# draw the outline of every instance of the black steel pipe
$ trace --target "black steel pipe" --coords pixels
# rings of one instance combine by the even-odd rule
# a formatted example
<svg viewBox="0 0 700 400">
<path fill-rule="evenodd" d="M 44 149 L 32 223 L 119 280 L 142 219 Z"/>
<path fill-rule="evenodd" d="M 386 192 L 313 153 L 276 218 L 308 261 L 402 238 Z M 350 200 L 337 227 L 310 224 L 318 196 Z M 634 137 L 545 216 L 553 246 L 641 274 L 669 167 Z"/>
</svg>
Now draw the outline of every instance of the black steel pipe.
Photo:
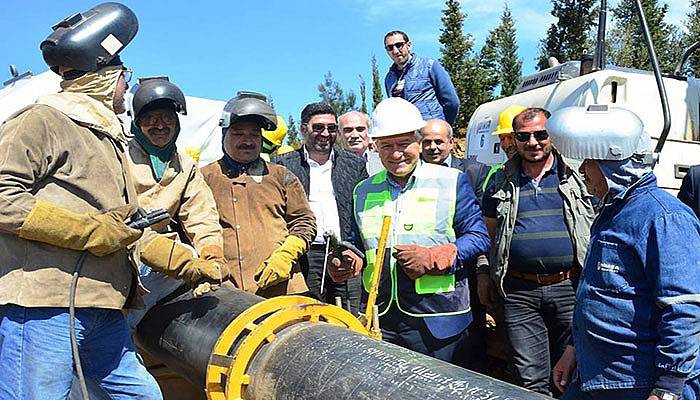
<svg viewBox="0 0 700 400">
<path fill-rule="evenodd" d="M 674 70 L 673 75 L 676 77 L 682 77 L 682 71 L 687 60 L 693 52 L 694 53 L 700 46 L 700 41 L 696 41 L 687 49 L 686 49 L 681 58 L 678 62 Z M 694 73 L 700 72 L 700 71 L 694 71 Z"/>
<path fill-rule="evenodd" d="M 670 131 L 671 119 L 667 97 L 658 62 L 653 43 L 640 0 L 636 0 L 635 3 L 640 22 L 640 26 L 646 41 L 646 45 L 656 82 L 662 108 L 662 112 L 664 121 L 662 129 L 654 151 L 655 154 L 660 154 Z M 652 165 L 653 168 L 656 165 L 657 159 L 655 159 Z"/>
<path fill-rule="evenodd" d="M 542 399 L 546 397 L 388 343 L 379 341 L 337 326 L 325 323 L 300 322 L 285 328 L 276 334 L 275 340 L 263 346 L 253 359 L 248 369 L 250 381 L 243 398 L 262 400 L 288 399 L 321 400 L 354 399 L 462 400 L 481 399 Z M 203 388 L 207 363 L 212 350 L 220 334 L 239 313 L 264 299 L 235 289 L 225 287 L 198 299 L 193 299 L 189 291 L 171 298 L 150 310 L 138 328 L 138 342 L 149 352 L 169 367 Z"/>
</svg>

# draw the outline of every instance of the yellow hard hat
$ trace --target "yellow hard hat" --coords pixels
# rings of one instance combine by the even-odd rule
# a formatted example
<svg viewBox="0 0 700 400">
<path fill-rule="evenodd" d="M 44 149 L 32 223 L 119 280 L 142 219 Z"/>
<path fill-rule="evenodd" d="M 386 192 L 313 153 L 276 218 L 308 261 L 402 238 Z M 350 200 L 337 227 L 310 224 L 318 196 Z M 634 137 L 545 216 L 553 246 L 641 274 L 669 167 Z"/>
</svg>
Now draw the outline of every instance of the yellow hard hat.
<svg viewBox="0 0 700 400">
<path fill-rule="evenodd" d="M 514 118 L 523 111 L 527 109 L 526 107 L 519 105 L 511 105 L 499 114 L 498 123 L 496 130 L 491 134 L 495 136 L 503 134 L 513 134 L 513 128 L 512 123 Z"/>
<path fill-rule="evenodd" d="M 286 124 L 284 119 L 279 115 L 277 115 L 277 127 L 274 131 L 270 131 L 262 130 L 262 136 L 276 146 L 280 146 L 282 143 L 288 131 L 288 128 Z"/>
</svg>

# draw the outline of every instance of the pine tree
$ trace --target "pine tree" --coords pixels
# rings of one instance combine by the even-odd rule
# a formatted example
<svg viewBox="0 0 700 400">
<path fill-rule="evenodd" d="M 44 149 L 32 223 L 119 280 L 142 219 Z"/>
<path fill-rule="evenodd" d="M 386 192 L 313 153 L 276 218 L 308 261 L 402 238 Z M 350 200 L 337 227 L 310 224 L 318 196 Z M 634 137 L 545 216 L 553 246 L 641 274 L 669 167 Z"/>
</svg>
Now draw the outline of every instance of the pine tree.
<svg viewBox="0 0 700 400">
<path fill-rule="evenodd" d="M 651 63 L 647 53 L 646 44 L 637 13 L 633 0 L 621 0 L 619 4 L 612 9 L 614 24 L 610 37 L 610 50 L 609 55 L 613 64 L 624 67 L 651 70 Z M 682 45 L 679 41 L 681 33 L 677 27 L 664 21 L 668 10 L 668 4 L 661 4 L 656 0 L 642 0 L 642 7 L 656 52 L 661 72 L 672 72 L 675 65 L 682 53 Z"/>
<path fill-rule="evenodd" d="M 698 41 L 700 41 L 700 0 L 692 0 L 690 11 L 687 15 L 688 18 L 685 23 L 688 33 L 685 42 L 686 46 L 689 46 Z M 696 50 L 696 53 L 690 57 L 686 66 L 695 77 L 700 77 L 700 55 Z"/>
<path fill-rule="evenodd" d="M 343 90 L 339 83 L 333 79 L 331 71 L 324 75 L 324 82 L 318 86 L 319 96 L 323 102 L 327 103 L 338 115 L 342 114 L 355 108 L 356 96 L 353 90 L 349 90 L 346 96 Z"/>
<path fill-rule="evenodd" d="M 477 66 L 476 71 L 478 74 L 474 80 L 475 84 L 470 91 L 469 102 L 473 104 L 474 110 L 479 105 L 495 99 L 495 90 L 499 83 L 500 74 L 499 71 L 499 59 L 497 37 L 497 31 L 491 30 L 477 58 Z"/>
<path fill-rule="evenodd" d="M 455 87 L 458 96 L 462 102 L 455 123 L 455 132 L 460 128 L 466 128 L 470 117 L 476 107 L 468 100 L 472 94 L 468 90 L 474 86 L 475 73 L 474 62 L 472 58 L 473 37 L 469 34 L 464 34 L 463 25 L 467 14 L 462 12 L 460 2 L 456 0 L 446 0 L 445 7 L 441 19 L 443 26 L 439 40 L 441 44 L 441 53 L 440 62 L 448 73 Z"/>
<path fill-rule="evenodd" d="M 506 2 L 501 18 L 500 24 L 496 31 L 496 38 L 498 46 L 499 65 L 501 89 L 501 96 L 509 96 L 514 92 L 521 80 L 522 64 L 522 59 L 518 57 L 518 47 L 516 39 L 516 31 L 513 18 L 510 9 Z"/>
<path fill-rule="evenodd" d="M 383 94 L 382 85 L 375 55 L 372 55 L 371 61 L 372 71 L 372 99 L 373 103 L 372 110 L 380 102 L 383 100 Z"/>
<path fill-rule="evenodd" d="M 267 93 L 269 94 L 266 97 L 266 101 L 268 105 L 274 109 L 275 108 L 274 101 L 274 100 L 271 93 Z"/>
<path fill-rule="evenodd" d="M 361 96 L 360 110 L 361 112 L 366 114 L 367 112 L 366 95 L 366 83 L 362 75 L 359 75 L 360 83 L 360 98 Z"/>
<path fill-rule="evenodd" d="M 301 143 L 300 138 L 300 134 L 295 120 L 291 114 L 289 114 L 288 121 L 288 132 L 286 136 L 286 143 L 290 146 L 296 149 L 300 147 Z"/>
<path fill-rule="evenodd" d="M 561 62 L 572 60 L 578 60 L 584 52 L 591 54 L 593 50 L 587 47 L 590 43 L 589 39 L 592 27 L 597 25 L 596 19 L 597 11 L 595 7 L 597 0 L 552 0 L 552 8 L 551 15 L 557 18 L 557 22 L 550 25 L 545 38 L 541 40 L 539 48 L 538 65 L 539 70 L 548 68 L 548 57 L 555 57 Z"/>
</svg>

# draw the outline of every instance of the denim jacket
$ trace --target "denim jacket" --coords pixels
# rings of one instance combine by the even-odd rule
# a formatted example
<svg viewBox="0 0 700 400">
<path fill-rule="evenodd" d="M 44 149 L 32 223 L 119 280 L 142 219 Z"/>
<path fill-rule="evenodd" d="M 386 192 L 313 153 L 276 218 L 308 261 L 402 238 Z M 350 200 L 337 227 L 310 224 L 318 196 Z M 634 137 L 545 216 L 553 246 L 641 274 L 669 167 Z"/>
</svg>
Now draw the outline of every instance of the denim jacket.
<svg viewBox="0 0 700 400">
<path fill-rule="evenodd" d="M 582 391 L 630 388 L 660 388 L 680 394 L 686 380 L 698 375 L 697 358 L 700 342 L 700 224 L 690 209 L 669 194 L 657 187 L 655 174 L 649 173 L 611 202 L 605 204 L 591 229 L 591 242 L 577 294 L 573 323 L 573 336 L 578 364 L 579 377 Z"/>
<path fill-rule="evenodd" d="M 460 103 L 456 90 L 448 74 L 440 63 L 435 60 L 416 56 L 412 54 L 404 69 L 400 71 L 394 63 L 385 77 L 385 87 L 388 97 L 392 97 L 392 89 L 401 77 L 405 79 L 404 83 L 403 98 L 416 106 L 420 111 L 424 120 L 435 119 L 442 119 L 453 125 L 457 115 Z"/>
<path fill-rule="evenodd" d="M 506 296 L 503 286 L 504 279 L 508 269 L 510 247 L 517 217 L 518 204 L 520 193 L 519 181 L 521 168 L 521 158 L 516 155 L 508 161 L 503 169 L 498 169 L 490 180 L 495 187 L 487 189 L 486 195 L 490 195 L 498 201 L 497 210 L 497 227 L 495 239 L 489 257 L 491 279 L 495 282 L 501 296 Z M 591 199 L 580 176 L 570 167 L 556 150 L 551 151 L 558 158 L 559 192 L 562 197 L 564 206 L 564 217 L 574 248 L 574 263 L 577 268 L 582 267 L 585 258 L 589 240 L 590 228 L 594 213 Z"/>
</svg>

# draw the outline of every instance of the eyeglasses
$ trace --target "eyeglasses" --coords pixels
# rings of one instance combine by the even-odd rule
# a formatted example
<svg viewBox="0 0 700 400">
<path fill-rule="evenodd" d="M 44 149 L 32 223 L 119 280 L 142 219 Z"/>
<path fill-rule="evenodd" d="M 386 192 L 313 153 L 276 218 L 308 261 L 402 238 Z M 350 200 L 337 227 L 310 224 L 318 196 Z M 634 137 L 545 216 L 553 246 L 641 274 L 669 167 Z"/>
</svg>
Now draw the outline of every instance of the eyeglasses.
<svg viewBox="0 0 700 400">
<path fill-rule="evenodd" d="M 386 45 L 385 47 L 386 51 L 390 52 L 391 51 L 392 51 L 394 47 L 400 50 L 401 50 L 406 43 L 404 42 L 395 42 L 397 43 Z"/>
<path fill-rule="evenodd" d="M 145 125 L 149 126 L 156 125 L 161 120 L 163 124 L 167 125 L 174 124 L 177 120 L 177 116 L 173 114 L 147 114 L 139 118 L 139 123 Z"/>
<path fill-rule="evenodd" d="M 338 132 L 338 125 L 334 124 L 330 124 L 314 123 L 315 124 L 311 124 L 311 130 L 315 133 L 321 133 L 325 130 L 326 130 L 330 133 L 334 133 Z"/>
<path fill-rule="evenodd" d="M 132 78 L 133 72 L 131 69 L 124 69 L 122 72 L 122 74 L 126 83 L 129 83 Z"/>
<path fill-rule="evenodd" d="M 540 131 L 528 132 L 522 131 L 514 133 L 515 139 L 520 142 L 529 142 L 531 135 L 534 135 L 535 139 L 538 141 L 546 140 L 549 136 L 548 132 L 545 130 L 538 130 Z"/>
<path fill-rule="evenodd" d="M 344 127 L 342 132 L 348 134 L 354 131 L 360 132 L 360 133 L 365 131 L 367 127 L 363 126 L 359 126 L 355 127 Z"/>
</svg>

